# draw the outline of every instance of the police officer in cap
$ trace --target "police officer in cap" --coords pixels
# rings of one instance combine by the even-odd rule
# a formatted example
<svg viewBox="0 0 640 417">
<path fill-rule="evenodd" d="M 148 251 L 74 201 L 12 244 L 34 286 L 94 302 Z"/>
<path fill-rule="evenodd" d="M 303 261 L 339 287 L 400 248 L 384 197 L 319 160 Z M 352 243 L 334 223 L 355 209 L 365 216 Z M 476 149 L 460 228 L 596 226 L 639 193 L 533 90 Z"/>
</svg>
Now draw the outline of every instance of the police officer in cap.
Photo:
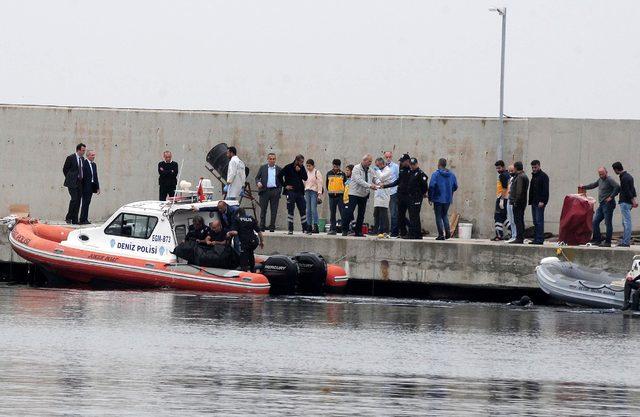
<svg viewBox="0 0 640 417">
<path fill-rule="evenodd" d="M 391 183 L 385 185 L 381 188 L 389 188 L 397 186 L 398 204 L 398 209 L 397 213 L 398 219 L 398 228 L 400 237 L 407 237 L 407 224 L 406 215 L 412 202 L 409 193 L 409 189 L 408 189 L 410 177 L 410 161 L 411 159 L 409 155 L 405 153 L 399 160 L 400 165 L 398 178 Z"/>
<path fill-rule="evenodd" d="M 420 214 L 423 200 L 427 195 L 428 191 L 428 177 L 419 167 L 417 158 L 411 158 L 409 162 L 410 170 L 408 184 L 407 188 L 410 201 L 408 210 L 409 214 L 409 232 L 405 239 L 422 239 L 422 234 Z"/>
<path fill-rule="evenodd" d="M 239 240 L 239 258 L 241 270 L 255 272 L 255 263 L 254 250 L 258 247 L 263 248 L 264 244 L 262 232 L 258 225 L 257 221 L 251 216 L 247 214 L 244 209 L 240 208 L 237 213 L 234 230 L 229 232 L 229 236 L 233 236 Z"/>
</svg>

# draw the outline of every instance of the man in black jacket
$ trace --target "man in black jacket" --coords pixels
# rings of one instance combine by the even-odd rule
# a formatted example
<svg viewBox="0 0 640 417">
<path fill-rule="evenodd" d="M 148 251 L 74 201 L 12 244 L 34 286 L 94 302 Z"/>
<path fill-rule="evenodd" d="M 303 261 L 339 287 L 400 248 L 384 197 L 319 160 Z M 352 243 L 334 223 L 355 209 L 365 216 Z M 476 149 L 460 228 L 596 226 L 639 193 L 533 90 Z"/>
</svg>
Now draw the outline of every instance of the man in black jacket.
<svg viewBox="0 0 640 417">
<path fill-rule="evenodd" d="M 399 237 L 404 238 L 407 236 L 407 228 L 409 221 L 407 221 L 407 212 L 412 204 L 413 202 L 409 192 L 409 183 L 411 176 L 410 162 L 411 158 L 408 154 L 403 154 L 399 160 L 400 166 L 398 178 L 394 181 L 388 184 L 383 185 L 382 188 L 391 188 L 397 185 L 398 222 Z"/>
<path fill-rule="evenodd" d="M 166 201 L 167 196 L 174 197 L 177 184 L 178 168 L 178 164 L 174 161 L 172 161 L 172 154 L 169 150 L 163 152 L 163 161 L 158 162 L 159 184 L 159 201 Z"/>
<path fill-rule="evenodd" d="M 410 171 L 407 189 L 410 202 L 408 209 L 409 219 L 408 235 L 403 238 L 408 239 L 422 239 L 422 232 L 420 214 L 423 200 L 428 192 L 428 177 L 419 167 L 417 158 L 410 158 Z"/>
<path fill-rule="evenodd" d="M 98 176 L 97 166 L 94 161 L 96 154 L 96 152 L 90 149 L 87 153 L 87 160 L 84 161 L 83 166 L 82 195 L 82 204 L 80 214 L 79 224 L 89 224 L 88 215 L 89 208 L 93 194 L 100 194 L 100 188 Z"/>
<path fill-rule="evenodd" d="M 67 187 L 71 198 L 69 204 L 68 210 L 65 219 L 68 224 L 78 224 L 78 216 L 82 194 L 83 167 L 84 163 L 84 155 L 86 147 L 83 143 L 79 143 L 76 147 L 76 152 L 68 156 L 65 161 L 63 168 L 63 174 L 65 178 L 64 182 L 64 186 Z"/>
<path fill-rule="evenodd" d="M 626 171 L 624 169 L 621 162 L 615 162 L 612 167 L 617 175 L 619 175 L 620 182 L 619 205 L 622 217 L 623 235 L 621 240 L 617 246 L 620 247 L 629 247 L 631 242 L 632 223 L 631 218 L 631 209 L 638 207 L 636 190 L 635 189 L 633 177 Z"/>
<path fill-rule="evenodd" d="M 257 247 L 264 248 L 264 241 L 262 233 L 255 219 L 246 213 L 244 209 L 240 208 L 237 213 L 235 221 L 235 228 L 228 235 L 233 236 L 240 242 L 237 246 L 239 250 L 239 261 L 241 270 L 251 272 L 255 272 L 255 260 L 254 251 Z"/>
<path fill-rule="evenodd" d="M 283 168 L 280 174 L 280 180 L 284 187 L 283 193 L 287 199 L 287 206 L 288 234 L 292 236 L 294 227 L 293 228 L 294 212 L 297 205 L 300 216 L 302 228 L 303 232 L 307 230 L 306 205 L 304 194 L 304 185 L 303 181 L 306 181 L 308 177 L 304 165 L 304 155 L 297 155 L 294 161 Z"/>
<path fill-rule="evenodd" d="M 508 243 L 519 244 L 523 244 L 524 229 L 524 215 L 527 204 L 527 195 L 529 184 L 529 180 L 524 171 L 523 165 L 521 161 L 514 162 L 514 167 L 516 174 L 509 193 L 509 200 L 513 207 L 514 220 L 518 234 L 516 239 L 508 242 Z"/>
<path fill-rule="evenodd" d="M 535 231 L 535 236 L 531 244 L 535 244 L 542 245 L 544 242 L 544 211 L 549 199 L 549 176 L 543 171 L 541 169 L 539 160 L 534 160 L 531 162 L 532 174 L 529 190 L 529 205 L 531 205 L 533 222 Z"/>
<path fill-rule="evenodd" d="M 274 233 L 279 201 L 282 190 L 282 184 L 280 176 L 282 168 L 276 164 L 276 157 L 275 153 L 269 153 L 267 159 L 267 164 L 262 165 L 259 169 L 255 179 L 258 190 L 260 210 L 260 229 L 265 232 L 266 218 L 267 207 L 270 206 L 270 218 L 269 231 Z"/>
</svg>

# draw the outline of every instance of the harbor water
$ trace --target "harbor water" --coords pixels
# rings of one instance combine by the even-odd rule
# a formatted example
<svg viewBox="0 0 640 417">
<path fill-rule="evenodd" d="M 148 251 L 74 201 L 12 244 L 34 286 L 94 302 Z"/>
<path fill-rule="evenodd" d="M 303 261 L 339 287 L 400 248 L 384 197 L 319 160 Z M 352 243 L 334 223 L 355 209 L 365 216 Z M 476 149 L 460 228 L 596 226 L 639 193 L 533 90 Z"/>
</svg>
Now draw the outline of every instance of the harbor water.
<svg viewBox="0 0 640 417">
<path fill-rule="evenodd" d="M 540 306 L 514 308 L 499 304 L 492 304 L 339 296 L 317 297 L 268 297 L 188 294 L 170 291 L 96 291 L 77 289 L 56 289 L 0 284 L 0 415 L 198 415 L 202 414 L 389 415 L 640 415 L 640 366 L 638 360 L 640 320 L 611 310 Z"/>
</svg>

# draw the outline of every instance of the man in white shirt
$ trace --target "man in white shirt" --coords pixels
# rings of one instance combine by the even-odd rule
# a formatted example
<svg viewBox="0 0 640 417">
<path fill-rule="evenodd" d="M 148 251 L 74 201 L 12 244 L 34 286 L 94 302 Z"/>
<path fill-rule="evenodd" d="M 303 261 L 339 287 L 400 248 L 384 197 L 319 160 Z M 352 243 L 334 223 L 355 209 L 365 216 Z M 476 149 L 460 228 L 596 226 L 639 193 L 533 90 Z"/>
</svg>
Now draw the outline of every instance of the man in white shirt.
<svg viewBox="0 0 640 417">
<path fill-rule="evenodd" d="M 389 212 L 391 220 L 390 225 L 391 237 L 397 237 L 399 233 L 398 212 L 398 201 L 397 186 L 388 189 L 389 193 Z M 396 181 L 399 176 L 399 165 L 393 161 L 393 153 L 387 150 L 384 154 L 386 165 L 390 168 L 391 174 L 388 180 L 389 183 Z"/>
<path fill-rule="evenodd" d="M 246 181 L 245 163 L 241 161 L 237 155 L 237 151 L 235 147 L 232 146 L 227 149 L 227 157 L 230 159 L 227 173 L 226 200 L 238 200 Z"/>
</svg>

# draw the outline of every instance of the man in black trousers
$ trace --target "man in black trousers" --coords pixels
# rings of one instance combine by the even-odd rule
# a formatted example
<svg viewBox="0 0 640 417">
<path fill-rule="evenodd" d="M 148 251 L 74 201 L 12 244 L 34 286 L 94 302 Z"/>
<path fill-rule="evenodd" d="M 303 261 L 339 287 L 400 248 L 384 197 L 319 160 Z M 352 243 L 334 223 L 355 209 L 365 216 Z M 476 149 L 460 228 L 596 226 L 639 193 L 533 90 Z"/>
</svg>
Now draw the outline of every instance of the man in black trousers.
<svg viewBox="0 0 640 417">
<path fill-rule="evenodd" d="M 283 193 L 286 197 L 287 201 L 287 206 L 288 234 L 292 236 L 294 228 L 294 213 L 297 205 L 300 216 L 302 231 L 305 232 L 308 227 L 306 215 L 306 204 L 304 196 L 304 183 L 307 179 L 306 169 L 304 167 L 304 156 L 300 154 L 295 157 L 293 162 L 285 166 L 281 171 L 280 176 L 280 180 L 284 188 Z"/>
<path fill-rule="evenodd" d="M 279 201 L 282 190 L 282 184 L 280 176 L 282 168 L 276 164 L 276 153 L 269 153 L 267 157 L 267 164 L 261 165 L 255 178 L 258 189 L 260 212 L 260 230 L 266 231 L 266 214 L 268 206 L 270 206 L 270 216 L 269 231 L 274 233 Z"/>
<path fill-rule="evenodd" d="M 87 146 L 80 142 L 76 147 L 76 152 L 67 157 L 63 166 L 63 174 L 65 178 L 64 182 L 64 186 L 67 187 L 70 195 L 70 200 L 68 210 L 65 219 L 67 224 L 78 224 L 78 216 L 82 194 L 83 167 L 84 163 L 84 154 Z"/>
<path fill-rule="evenodd" d="M 89 224 L 88 215 L 89 208 L 93 193 L 100 194 L 100 188 L 99 184 L 97 166 L 94 161 L 96 154 L 96 152 L 90 149 L 87 153 L 87 160 L 84 161 L 83 166 L 82 195 L 82 202 L 80 214 L 80 220 L 78 224 L 83 225 Z"/>
<path fill-rule="evenodd" d="M 407 234 L 407 228 L 410 223 L 407 219 L 407 213 L 412 201 L 409 192 L 409 182 L 411 178 L 410 162 L 411 158 L 406 152 L 399 160 L 399 171 L 398 178 L 394 181 L 388 184 L 386 184 L 381 188 L 389 188 L 397 186 L 397 208 L 398 222 L 399 238 L 406 238 Z"/>
<path fill-rule="evenodd" d="M 169 150 L 163 152 L 163 161 L 158 162 L 159 184 L 159 201 L 166 201 L 167 196 L 174 197 L 177 184 L 178 168 L 178 163 L 172 160 L 172 154 Z"/>
</svg>

